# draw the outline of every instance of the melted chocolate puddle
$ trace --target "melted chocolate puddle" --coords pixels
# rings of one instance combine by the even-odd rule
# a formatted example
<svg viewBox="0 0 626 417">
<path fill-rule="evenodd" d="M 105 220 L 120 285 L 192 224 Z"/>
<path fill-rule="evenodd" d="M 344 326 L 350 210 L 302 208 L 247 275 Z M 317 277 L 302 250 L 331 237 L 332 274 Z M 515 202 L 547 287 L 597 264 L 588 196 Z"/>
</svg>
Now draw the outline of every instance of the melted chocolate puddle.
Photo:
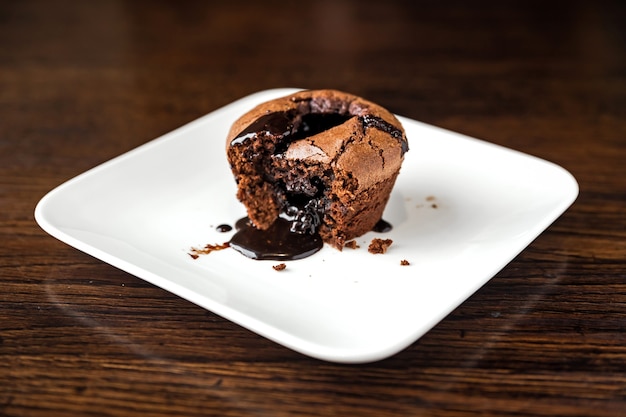
<svg viewBox="0 0 626 417">
<path fill-rule="evenodd" d="M 261 230 L 254 227 L 247 216 L 237 221 L 235 226 L 237 231 L 230 241 L 230 247 L 236 250 L 245 256 L 257 260 L 274 260 L 283 261 L 303 259 L 319 251 L 323 246 L 323 242 L 318 233 L 299 233 L 292 231 L 294 221 L 279 217 L 269 229 Z M 381 218 L 371 230 L 378 233 L 385 233 L 392 230 L 392 225 Z"/>
<path fill-rule="evenodd" d="M 303 259 L 319 251 L 323 246 L 323 242 L 319 234 L 295 233 L 290 230 L 292 222 L 282 218 L 278 218 L 269 229 L 265 230 L 256 229 L 251 223 L 247 217 L 245 217 L 236 222 L 237 233 L 231 238 L 230 247 L 231 247 L 247 257 L 258 260 L 279 260 L 281 261 Z"/>
</svg>

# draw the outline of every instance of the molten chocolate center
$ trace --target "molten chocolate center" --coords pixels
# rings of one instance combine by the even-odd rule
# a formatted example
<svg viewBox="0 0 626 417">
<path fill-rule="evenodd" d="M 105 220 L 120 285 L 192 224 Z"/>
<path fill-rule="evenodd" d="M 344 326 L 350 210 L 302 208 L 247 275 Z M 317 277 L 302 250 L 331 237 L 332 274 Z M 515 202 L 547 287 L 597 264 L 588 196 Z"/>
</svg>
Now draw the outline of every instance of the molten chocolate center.
<svg viewBox="0 0 626 417">
<path fill-rule="evenodd" d="M 255 228 L 251 223 L 247 217 L 239 220 L 236 224 L 238 231 L 230 240 L 230 246 L 247 257 L 258 260 L 295 260 L 305 258 L 319 251 L 323 246 L 323 242 L 321 238 L 317 233 L 313 234 L 307 234 L 295 233 L 291 231 L 291 222 L 283 218 L 279 218 L 266 230 L 260 230 Z"/>
</svg>

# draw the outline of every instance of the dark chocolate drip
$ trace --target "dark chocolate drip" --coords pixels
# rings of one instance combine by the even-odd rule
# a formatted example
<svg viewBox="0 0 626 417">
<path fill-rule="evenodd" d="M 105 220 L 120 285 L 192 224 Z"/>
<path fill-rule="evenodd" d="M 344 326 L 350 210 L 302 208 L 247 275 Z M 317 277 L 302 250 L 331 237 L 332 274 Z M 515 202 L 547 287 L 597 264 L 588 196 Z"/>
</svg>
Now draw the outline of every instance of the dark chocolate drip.
<svg viewBox="0 0 626 417">
<path fill-rule="evenodd" d="M 232 230 L 232 226 L 231 226 L 227 224 L 221 224 L 216 227 L 216 230 L 223 233 L 228 232 Z"/>
<path fill-rule="evenodd" d="M 288 201 L 287 205 L 282 209 L 281 217 L 291 223 L 290 228 L 291 232 L 302 234 L 315 234 L 321 224 L 323 213 L 321 208 L 322 204 L 319 198 L 307 198 L 301 195 L 292 195 L 290 200 L 296 200 L 302 199 L 303 201 L 294 203 L 290 205 L 292 201 Z"/>
<path fill-rule="evenodd" d="M 248 140 L 258 135 L 263 132 L 266 132 L 271 135 L 283 138 L 292 134 L 294 128 L 293 117 L 289 112 L 273 112 L 262 116 L 253 122 L 233 139 L 230 144 L 232 146 L 245 143 Z"/>
<path fill-rule="evenodd" d="M 323 242 L 321 238 L 318 234 L 305 234 L 295 233 L 290 230 L 292 222 L 279 217 L 268 230 L 262 230 L 255 228 L 247 217 L 245 217 L 236 222 L 237 233 L 231 238 L 230 246 L 242 254 L 250 258 L 258 260 L 277 260 L 281 261 L 302 259 L 315 253 L 323 247 Z"/>
<path fill-rule="evenodd" d="M 235 137 L 231 142 L 231 146 L 242 144 L 264 132 L 272 136 L 282 139 L 286 139 L 277 148 L 276 153 L 284 152 L 290 142 L 300 139 L 312 136 L 342 124 L 352 117 L 350 114 L 332 113 L 308 113 L 304 114 L 299 117 L 293 112 L 281 112 L 268 113 L 253 122 Z"/>
<path fill-rule="evenodd" d="M 409 149 L 407 140 L 402 131 L 390 123 L 379 117 L 367 114 L 368 115 L 361 116 L 360 118 L 365 128 L 375 128 L 389 134 L 394 138 L 398 140 L 401 145 L 402 154 L 406 153 Z"/>
<path fill-rule="evenodd" d="M 378 233 L 385 233 L 391 231 L 393 227 L 390 223 L 386 221 L 381 218 L 374 226 L 371 230 Z"/>
</svg>

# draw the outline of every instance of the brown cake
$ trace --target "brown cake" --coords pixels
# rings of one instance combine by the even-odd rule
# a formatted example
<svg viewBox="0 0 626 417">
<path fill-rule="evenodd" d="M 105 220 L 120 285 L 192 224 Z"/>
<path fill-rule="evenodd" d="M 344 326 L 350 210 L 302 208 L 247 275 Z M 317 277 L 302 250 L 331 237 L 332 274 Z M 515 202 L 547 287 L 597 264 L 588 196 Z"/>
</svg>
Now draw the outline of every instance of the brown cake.
<svg viewBox="0 0 626 417">
<path fill-rule="evenodd" d="M 308 90 L 270 101 L 257 106 L 234 122 L 227 137 L 227 157 L 238 186 L 237 197 L 245 206 L 251 223 L 257 230 L 268 230 L 279 218 L 289 221 L 291 232 L 301 234 L 318 234 L 323 241 L 341 249 L 346 242 L 371 230 L 380 220 L 399 172 L 408 144 L 403 128 L 395 116 L 378 105 L 357 96 L 334 90 Z"/>
</svg>

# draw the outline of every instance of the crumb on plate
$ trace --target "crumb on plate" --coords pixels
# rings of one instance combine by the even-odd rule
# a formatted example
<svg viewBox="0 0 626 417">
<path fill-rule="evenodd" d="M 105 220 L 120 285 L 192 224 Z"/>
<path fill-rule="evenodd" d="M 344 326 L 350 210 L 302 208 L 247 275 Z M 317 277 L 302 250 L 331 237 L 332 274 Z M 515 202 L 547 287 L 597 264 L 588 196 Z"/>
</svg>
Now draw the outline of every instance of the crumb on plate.
<svg viewBox="0 0 626 417">
<path fill-rule="evenodd" d="M 357 249 L 361 247 L 357 244 L 356 240 L 352 240 L 345 243 L 344 246 L 345 247 L 352 249 Z"/>
<path fill-rule="evenodd" d="M 229 242 L 225 242 L 221 244 L 207 244 L 201 248 L 196 248 L 192 247 L 189 252 L 189 256 L 193 259 L 198 259 L 199 256 L 208 254 L 214 251 L 222 250 L 230 247 Z"/>
<path fill-rule="evenodd" d="M 279 263 L 281 264 L 273 265 L 272 268 L 277 271 L 281 271 L 287 268 L 285 263 Z"/>
<path fill-rule="evenodd" d="M 384 254 L 393 242 L 391 239 L 387 239 L 373 238 L 368 248 L 368 252 L 372 253 L 373 254 Z"/>
</svg>

